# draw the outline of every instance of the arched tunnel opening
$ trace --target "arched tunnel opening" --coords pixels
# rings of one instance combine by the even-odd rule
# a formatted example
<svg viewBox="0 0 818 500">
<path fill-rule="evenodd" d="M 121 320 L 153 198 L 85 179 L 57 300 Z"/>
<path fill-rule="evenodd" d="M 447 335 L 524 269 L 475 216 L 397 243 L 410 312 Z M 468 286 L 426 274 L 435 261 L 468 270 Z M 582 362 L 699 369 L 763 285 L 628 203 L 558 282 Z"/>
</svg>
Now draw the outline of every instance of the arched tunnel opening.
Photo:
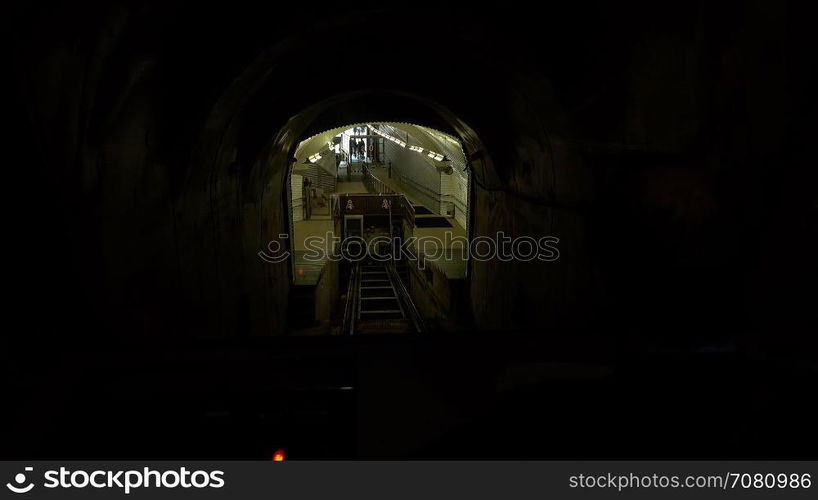
<svg viewBox="0 0 818 500">
<path fill-rule="evenodd" d="M 471 322 L 468 298 L 468 230 L 475 215 L 470 209 L 471 173 L 460 141 L 450 134 L 415 124 L 381 122 L 349 124 L 331 129 L 300 141 L 291 157 L 285 181 L 284 207 L 289 231 L 280 237 L 288 244 L 284 253 L 282 242 L 274 241 L 260 257 L 272 263 L 287 257 L 292 275 L 287 314 L 290 335 L 385 333 L 426 333 L 442 330 L 461 330 Z"/>
<path fill-rule="evenodd" d="M 295 459 L 413 458 L 802 458 L 815 449 L 814 411 L 805 400 L 815 376 L 816 181 L 807 139 L 810 95 L 801 61 L 810 60 L 795 14 L 773 1 L 733 7 L 677 1 L 653 3 L 550 2 L 545 19 L 524 7 L 417 3 L 412 7 L 366 2 L 325 10 L 295 3 L 275 6 L 201 5 L 147 1 L 13 7 L 9 120 L 14 127 L 6 172 L 8 227 L 9 344 L 2 351 L 13 421 L 4 440 L 4 458 L 268 458 L 279 448 Z M 353 239 L 371 252 L 361 259 L 335 258 Z M 394 257 L 402 247 L 419 259 Z"/>
</svg>

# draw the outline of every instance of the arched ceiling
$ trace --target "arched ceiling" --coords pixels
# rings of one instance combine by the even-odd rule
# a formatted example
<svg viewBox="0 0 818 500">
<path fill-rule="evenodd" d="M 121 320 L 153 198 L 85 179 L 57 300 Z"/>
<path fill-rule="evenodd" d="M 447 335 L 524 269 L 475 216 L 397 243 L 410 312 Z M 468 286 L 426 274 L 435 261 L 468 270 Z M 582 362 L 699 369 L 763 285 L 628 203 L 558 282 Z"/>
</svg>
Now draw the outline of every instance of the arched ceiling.
<svg viewBox="0 0 818 500">
<path fill-rule="evenodd" d="M 453 162 L 453 166 L 458 167 L 462 171 L 465 166 L 462 148 L 458 139 L 444 132 L 423 126 L 405 123 L 388 122 L 382 123 L 376 122 L 372 125 L 379 125 L 381 130 L 406 141 L 408 146 L 415 145 L 422 147 L 425 152 L 417 154 L 430 162 L 433 162 L 425 154 L 430 150 L 444 155 Z M 302 141 L 298 146 L 295 153 L 295 157 L 299 163 L 303 162 L 306 158 L 327 148 L 328 143 L 338 134 L 353 127 L 367 125 L 366 123 L 356 123 L 342 126 L 327 130 Z"/>
</svg>

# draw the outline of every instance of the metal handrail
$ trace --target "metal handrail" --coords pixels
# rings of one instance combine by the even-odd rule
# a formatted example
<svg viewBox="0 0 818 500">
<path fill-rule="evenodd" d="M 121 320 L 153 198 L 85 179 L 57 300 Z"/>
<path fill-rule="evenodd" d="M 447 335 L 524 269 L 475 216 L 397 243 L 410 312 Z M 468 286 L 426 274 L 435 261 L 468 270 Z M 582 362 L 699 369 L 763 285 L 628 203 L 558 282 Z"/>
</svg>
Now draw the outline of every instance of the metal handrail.
<svg viewBox="0 0 818 500">
<path fill-rule="evenodd" d="M 414 329 L 419 333 L 423 333 L 427 331 L 426 324 L 411 298 L 409 293 L 399 275 L 395 267 L 394 260 L 387 263 L 387 271 L 393 286 L 400 302 Z"/>
<path fill-rule="evenodd" d="M 358 281 L 360 274 L 359 265 L 356 261 L 351 270 L 350 277 L 348 285 L 346 302 L 342 327 L 342 335 L 354 335 L 355 327 L 355 321 L 357 314 Z"/>
<path fill-rule="evenodd" d="M 406 207 L 407 215 L 409 216 L 412 226 L 414 226 L 415 217 L 416 215 L 414 207 L 409 201 L 405 194 L 397 192 L 390 187 L 371 172 L 365 166 L 364 171 L 364 177 L 370 177 L 380 184 L 383 188 L 382 191 L 386 191 L 388 194 L 392 194 L 401 196 L 404 200 L 403 206 Z"/>
<path fill-rule="evenodd" d="M 382 181 L 373 173 L 368 168 L 364 168 L 365 177 L 370 177 L 380 188 L 380 193 L 395 194 L 403 194 L 397 192 L 388 185 Z"/>
</svg>

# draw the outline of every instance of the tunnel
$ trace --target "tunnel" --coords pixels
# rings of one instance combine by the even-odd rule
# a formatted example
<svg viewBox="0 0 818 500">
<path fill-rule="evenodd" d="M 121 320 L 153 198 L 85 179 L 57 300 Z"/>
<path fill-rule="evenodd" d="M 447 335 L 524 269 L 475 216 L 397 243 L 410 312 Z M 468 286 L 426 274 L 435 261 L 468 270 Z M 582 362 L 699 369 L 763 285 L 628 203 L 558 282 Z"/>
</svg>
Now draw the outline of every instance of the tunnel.
<svg viewBox="0 0 818 500">
<path fill-rule="evenodd" d="M 810 57 L 797 6 L 776 2 L 548 2 L 540 16 L 525 7 L 453 2 L 215 5 L 147 1 L 13 6 L 7 121 L 13 125 L 6 169 L 8 304 L 7 394 L 19 401 L 7 453 L 26 456 L 257 458 L 283 447 L 304 458 L 540 458 L 618 455 L 719 457 L 758 453 L 796 458 L 817 441 L 801 392 L 812 386 L 815 369 L 816 178 L 808 146 L 811 90 L 805 82 Z M 427 129 L 451 139 L 467 175 L 468 211 L 460 223 L 469 238 L 553 238 L 557 259 L 469 259 L 456 279 L 444 274 L 446 312 L 431 314 L 416 285 L 404 294 L 426 326 L 402 335 L 346 335 L 342 320 L 347 276 L 342 270 L 326 304 L 340 304 L 321 324 L 310 289 L 306 306 L 292 259 L 274 263 L 259 257 L 284 236 L 294 241 L 292 174 L 311 165 L 298 146 L 327 132 L 354 126 L 392 136 Z M 686 429 L 659 441 L 649 436 L 668 426 Z M 432 280 L 433 272 L 414 267 L 412 277 Z M 718 441 L 716 428 L 742 421 Z M 81 437 L 98 431 L 116 435 L 114 440 Z M 724 383 L 733 388 L 726 401 L 716 397 Z M 765 429 L 787 422 L 783 437 Z M 442 202 L 431 215 L 446 219 Z"/>
</svg>

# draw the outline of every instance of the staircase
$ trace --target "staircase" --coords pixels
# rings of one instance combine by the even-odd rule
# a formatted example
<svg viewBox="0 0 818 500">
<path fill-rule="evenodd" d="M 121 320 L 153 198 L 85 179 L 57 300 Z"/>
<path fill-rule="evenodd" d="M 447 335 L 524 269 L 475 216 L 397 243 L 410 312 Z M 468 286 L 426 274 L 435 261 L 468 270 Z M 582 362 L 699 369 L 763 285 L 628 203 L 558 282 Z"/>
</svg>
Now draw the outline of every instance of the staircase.
<svg viewBox="0 0 818 500">
<path fill-rule="evenodd" d="M 373 320 L 390 320 L 401 319 L 405 317 L 395 290 L 389 278 L 385 264 L 376 262 L 369 262 L 362 265 L 358 301 L 358 321 Z"/>
<path fill-rule="evenodd" d="M 335 192 L 337 185 L 337 178 L 336 174 L 329 171 L 321 165 L 315 164 L 311 164 L 307 165 L 299 165 L 297 173 L 309 179 L 313 187 L 319 187 L 327 194 Z"/>
<path fill-rule="evenodd" d="M 409 295 L 404 280 L 408 281 L 408 269 L 403 262 L 403 274 L 401 278 L 397 265 L 388 262 L 367 261 L 353 266 L 347 293 L 347 305 L 342 332 L 347 335 L 395 333 L 412 333 L 425 331 L 425 325 Z"/>
</svg>

